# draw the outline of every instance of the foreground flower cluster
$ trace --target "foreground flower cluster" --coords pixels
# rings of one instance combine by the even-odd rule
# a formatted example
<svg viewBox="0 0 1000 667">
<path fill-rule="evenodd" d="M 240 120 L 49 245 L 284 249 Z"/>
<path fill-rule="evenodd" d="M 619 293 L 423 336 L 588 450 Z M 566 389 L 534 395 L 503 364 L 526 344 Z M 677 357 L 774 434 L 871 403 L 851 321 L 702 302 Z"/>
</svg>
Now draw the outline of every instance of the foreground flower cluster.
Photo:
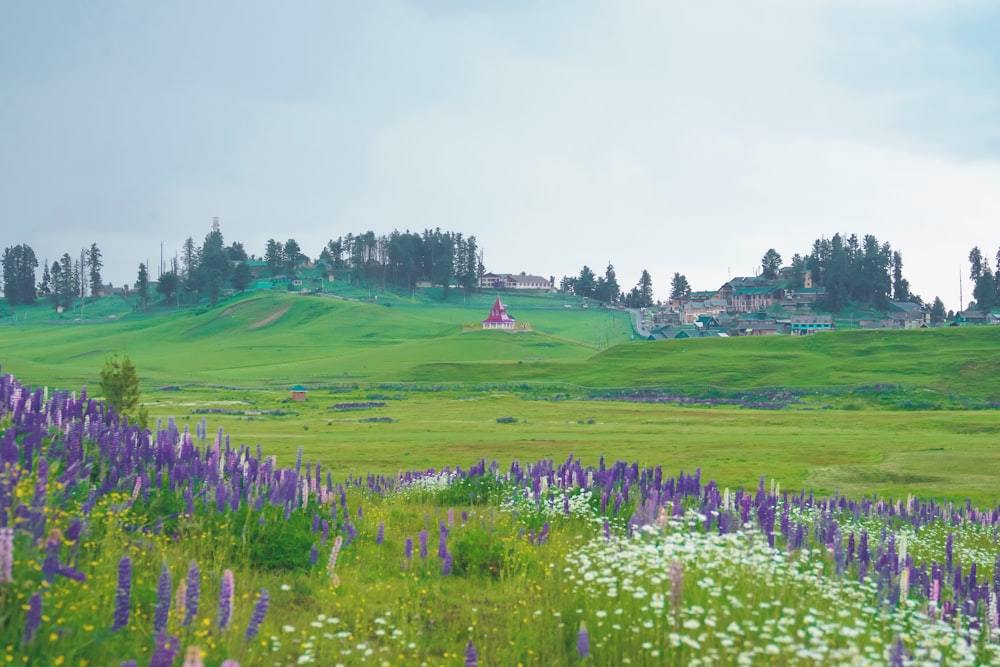
<svg viewBox="0 0 1000 667">
<path fill-rule="evenodd" d="M 1000 662 L 997 598 L 1000 579 L 999 512 L 920 500 L 824 498 L 781 491 L 762 477 L 758 489 L 731 492 L 695 474 L 664 475 L 661 468 L 622 462 L 515 462 L 506 469 L 485 459 L 470 466 L 333 480 L 321 465 L 303 462 L 301 450 L 292 468 L 245 446 L 233 447 L 221 430 L 212 438 L 203 422 L 193 435 L 170 420 L 149 432 L 129 425 L 86 395 L 24 388 L 10 375 L 0 378 L 0 619 L 4 662 L 69 665 L 508 664 L 984 664 Z"/>
</svg>

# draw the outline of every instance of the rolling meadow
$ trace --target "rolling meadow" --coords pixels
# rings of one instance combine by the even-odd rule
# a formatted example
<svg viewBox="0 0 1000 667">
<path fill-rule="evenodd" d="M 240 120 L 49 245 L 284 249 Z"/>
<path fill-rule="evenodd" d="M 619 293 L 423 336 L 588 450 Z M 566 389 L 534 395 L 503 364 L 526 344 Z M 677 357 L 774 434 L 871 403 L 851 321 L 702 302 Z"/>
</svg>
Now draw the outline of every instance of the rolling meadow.
<svg viewBox="0 0 1000 667">
<path fill-rule="evenodd" d="M 999 661 L 1000 497 L 1000 331 L 987 327 L 899 331 L 841 331 L 812 336 L 646 342 L 635 340 L 628 312 L 584 307 L 571 297 L 512 295 L 507 308 L 531 330 L 506 332 L 477 329 L 495 296 L 453 297 L 446 303 L 388 295 L 370 300 L 346 291 L 336 297 L 259 293 L 232 298 L 216 308 L 139 311 L 110 297 L 58 318 L 44 308 L 22 309 L 0 329 L 0 646 L 7 664 L 58 665 L 436 665 L 987 664 Z M 96 378 L 106 359 L 118 353 L 136 363 L 149 429 L 128 424 L 103 406 Z M 306 389 L 306 401 L 291 400 L 292 386 Z"/>
</svg>

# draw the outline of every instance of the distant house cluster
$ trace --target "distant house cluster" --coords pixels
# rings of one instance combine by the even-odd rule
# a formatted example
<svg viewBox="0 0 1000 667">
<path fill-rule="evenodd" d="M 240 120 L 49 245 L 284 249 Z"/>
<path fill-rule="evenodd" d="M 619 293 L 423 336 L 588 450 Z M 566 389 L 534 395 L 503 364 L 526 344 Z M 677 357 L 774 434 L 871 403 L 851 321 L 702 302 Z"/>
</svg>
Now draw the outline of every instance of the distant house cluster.
<svg viewBox="0 0 1000 667">
<path fill-rule="evenodd" d="M 494 273 L 490 272 L 482 275 L 479 279 L 479 289 L 551 291 L 555 289 L 554 279 L 525 274 Z"/>
<path fill-rule="evenodd" d="M 758 276 L 732 278 L 715 291 L 693 292 L 685 298 L 670 300 L 665 307 L 645 312 L 646 328 L 643 334 L 649 339 L 686 338 L 729 336 L 808 335 L 833 330 L 835 326 L 831 315 L 816 312 L 813 305 L 825 296 L 823 287 L 815 287 L 808 271 L 797 285 L 786 270 L 771 280 Z M 888 311 L 884 316 L 856 321 L 858 327 L 910 329 L 930 326 L 930 310 L 921 304 L 905 302 L 890 302 Z"/>
</svg>

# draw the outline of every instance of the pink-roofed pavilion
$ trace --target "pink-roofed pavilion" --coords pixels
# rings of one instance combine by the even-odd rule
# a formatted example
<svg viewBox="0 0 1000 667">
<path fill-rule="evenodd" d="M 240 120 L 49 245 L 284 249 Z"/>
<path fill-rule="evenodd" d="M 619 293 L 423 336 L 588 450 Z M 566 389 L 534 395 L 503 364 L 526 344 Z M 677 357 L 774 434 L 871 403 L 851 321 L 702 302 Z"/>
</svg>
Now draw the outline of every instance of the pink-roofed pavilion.
<svg viewBox="0 0 1000 667">
<path fill-rule="evenodd" d="M 504 306 L 499 298 L 497 298 L 491 310 L 489 317 L 481 322 L 484 329 L 513 329 L 516 325 L 516 320 L 508 314 Z"/>
</svg>

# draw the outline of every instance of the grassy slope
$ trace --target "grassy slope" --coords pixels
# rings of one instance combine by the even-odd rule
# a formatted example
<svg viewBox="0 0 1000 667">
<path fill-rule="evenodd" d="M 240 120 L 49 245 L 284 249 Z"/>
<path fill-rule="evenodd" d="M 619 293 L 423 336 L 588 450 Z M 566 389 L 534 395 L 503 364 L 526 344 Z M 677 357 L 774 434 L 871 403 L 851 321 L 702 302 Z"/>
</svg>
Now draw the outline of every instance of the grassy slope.
<svg viewBox="0 0 1000 667">
<path fill-rule="evenodd" d="M 438 364 L 413 368 L 409 380 L 511 380 L 562 381 L 593 387 L 668 386 L 714 386 L 730 388 L 772 387 L 828 387 L 874 383 L 901 384 L 908 387 L 924 387 L 1000 402 L 1000 329 L 983 327 L 906 331 L 853 331 L 802 337 L 775 337 L 646 342 L 634 342 L 609 349 L 584 362 L 558 365 L 542 362 L 525 367 L 514 365 L 497 366 Z"/>
<path fill-rule="evenodd" d="M 238 299 L 208 311 L 135 315 L 97 322 L 25 323 L 0 328 L 0 364 L 25 382 L 75 387 L 93 382 L 105 356 L 126 351 L 139 368 L 146 386 L 195 383 L 252 386 L 278 386 L 301 383 L 412 381 L 427 382 L 561 382 L 593 387 L 669 386 L 770 387 L 824 387 L 879 383 L 922 387 L 1000 402 L 1000 328 L 952 328 L 918 331 L 852 331 L 806 337 L 775 337 L 626 343 L 632 333 L 625 313 L 564 307 L 562 298 L 513 295 L 509 305 L 520 321 L 530 321 L 535 330 L 526 334 L 462 329 L 479 321 L 494 296 L 482 295 L 441 305 L 388 296 L 374 304 L 267 292 Z M 110 300 L 90 309 L 97 312 L 116 304 Z"/>
<path fill-rule="evenodd" d="M 536 309 L 531 313 L 552 328 L 514 334 L 480 331 L 463 332 L 463 325 L 483 318 L 482 298 L 478 304 L 433 306 L 400 302 L 383 305 L 280 294 L 251 295 L 207 312 L 184 311 L 89 322 L 24 323 L 0 328 L 0 364 L 25 382 L 75 387 L 93 382 L 104 358 L 114 352 L 127 353 L 138 366 L 146 386 L 193 383 L 276 386 L 299 383 L 398 380 L 400 371 L 418 364 L 449 362 L 588 359 L 598 348 L 590 342 L 596 329 L 613 342 L 626 341 L 630 333 L 624 314 L 607 315 L 594 312 L 562 312 L 562 308 Z"/>
</svg>

